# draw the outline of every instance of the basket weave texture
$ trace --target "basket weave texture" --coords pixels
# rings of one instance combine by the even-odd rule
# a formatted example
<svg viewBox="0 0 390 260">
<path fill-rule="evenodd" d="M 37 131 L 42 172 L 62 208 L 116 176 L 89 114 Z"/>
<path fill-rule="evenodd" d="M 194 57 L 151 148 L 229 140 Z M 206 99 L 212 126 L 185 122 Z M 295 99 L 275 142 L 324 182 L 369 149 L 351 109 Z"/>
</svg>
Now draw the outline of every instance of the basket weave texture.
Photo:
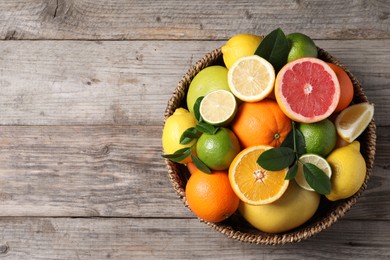
<svg viewBox="0 0 390 260">
<path fill-rule="evenodd" d="M 375 154 L 376 140 L 376 126 L 373 119 L 367 128 L 359 138 L 361 145 L 361 152 L 366 161 L 367 169 L 367 174 L 364 183 L 358 192 L 349 198 L 335 202 L 331 202 L 325 199 L 321 199 L 320 206 L 315 215 L 305 224 L 295 229 L 284 233 L 274 234 L 265 233 L 258 230 L 249 225 L 238 213 L 233 214 L 228 220 L 218 223 L 208 222 L 198 219 L 214 229 L 233 239 L 244 242 L 266 245 L 282 245 L 288 243 L 298 242 L 307 239 L 328 228 L 342 217 L 355 203 L 367 186 L 367 183 L 372 173 Z M 186 94 L 189 86 L 195 75 L 203 69 L 212 65 L 223 65 L 221 49 L 219 48 L 207 54 L 188 70 L 176 87 L 171 97 L 168 102 L 164 115 L 165 121 L 179 107 L 185 107 Z M 173 162 L 167 159 L 164 160 L 168 170 L 168 176 L 172 184 L 174 189 L 187 208 L 188 206 L 185 195 L 185 187 L 189 174 L 185 166 Z M 337 65 L 344 69 L 351 79 L 354 87 L 354 94 L 353 103 L 369 102 L 358 81 L 350 71 L 334 57 L 323 49 L 318 48 L 318 58 Z"/>
</svg>

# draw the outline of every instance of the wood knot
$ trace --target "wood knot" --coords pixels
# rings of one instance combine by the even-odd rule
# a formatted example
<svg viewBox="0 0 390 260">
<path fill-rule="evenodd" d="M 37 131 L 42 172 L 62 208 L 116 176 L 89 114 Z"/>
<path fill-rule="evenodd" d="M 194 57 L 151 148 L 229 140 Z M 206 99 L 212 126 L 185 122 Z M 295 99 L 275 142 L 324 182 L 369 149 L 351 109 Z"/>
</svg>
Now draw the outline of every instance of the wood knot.
<svg viewBox="0 0 390 260">
<path fill-rule="evenodd" d="M 0 254 L 5 254 L 9 251 L 9 247 L 7 243 L 3 243 L 5 244 L 0 244 Z"/>
</svg>

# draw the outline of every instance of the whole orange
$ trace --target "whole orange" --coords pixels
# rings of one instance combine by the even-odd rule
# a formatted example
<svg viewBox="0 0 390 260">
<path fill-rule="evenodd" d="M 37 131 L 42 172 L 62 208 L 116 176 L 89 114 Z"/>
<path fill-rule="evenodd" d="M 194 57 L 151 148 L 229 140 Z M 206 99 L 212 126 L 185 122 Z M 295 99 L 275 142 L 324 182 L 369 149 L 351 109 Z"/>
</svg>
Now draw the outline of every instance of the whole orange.
<svg viewBox="0 0 390 260">
<path fill-rule="evenodd" d="M 268 99 L 265 99 L 261 101 L 251 103 L 247 102 L 243 103 L 239 106 L 235 119 L 232 123 L 232 129 L 239 140 L 243 148 L 256 145 L 269 145 L 277 148 L 283 141 L 291 129 L 292 123 L 290 119 L 285 115 L 279 107 L 276 101 Z"/>
<path fill-rule="evenodd" d="M 340 112 L 350 104 L 353 98 L 354 92 L 353 85 L 351 80 L 346 72 L 340 67 L 336 65 L 331 63 L 327 63 L 332 69 L 336 74 L 340 87 L 340 98 L 337 106 L 335 110 L 335 112 Z"/>
<path fill-rule="evenodd" d="M 191 175 L 186 185 L 186 190 L 185 192 L 188 204 L 193 213 L 205 221 L 212 222 L 221 222 L 229 217 L 238 209 L 239 203 L 239 199 L 234 192 L 230 184 L 227 171 L 212 171 L 211 175 L 199 171 L 197 173 Z"/>
</svg>

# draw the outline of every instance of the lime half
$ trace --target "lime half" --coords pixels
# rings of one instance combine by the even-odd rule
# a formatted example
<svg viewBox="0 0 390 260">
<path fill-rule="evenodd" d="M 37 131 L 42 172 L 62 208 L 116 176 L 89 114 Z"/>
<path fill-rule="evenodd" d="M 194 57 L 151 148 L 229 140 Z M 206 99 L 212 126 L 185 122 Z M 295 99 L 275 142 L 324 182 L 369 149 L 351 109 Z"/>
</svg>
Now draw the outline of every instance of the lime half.
<svg viewBox="0 0 390 260">
<path fill-rule="evenodd" d="M 302 155 L 299 159 L 298 166 L 298 170 L 295 179 L 299 186 L 300 186 L 305 189 L 310 191 L 314 191 L 314 190 L 307 182 L 304 176 L 303 169 L 303 163 L 310 163 L 316 166 L 320 169 L 330 178 L 332 174 L 332 170 L 330 165 L 329 164 L 326 160 L 326 159 L 316 154 L 304 154 L 306 155 Z"/>
<path fill-rule="evenodd" d="M 224 90 L 218 90 L 211 92 L 205 96 L 200 104 L 200 109 L 199 107 L 200 114 L 204 121 L 212 125 L 219 126 L 225 126 L 231 122 L 235 115 L 237 110 L 237 103 L 234 95 L 230 91 Z"/>
</svg>

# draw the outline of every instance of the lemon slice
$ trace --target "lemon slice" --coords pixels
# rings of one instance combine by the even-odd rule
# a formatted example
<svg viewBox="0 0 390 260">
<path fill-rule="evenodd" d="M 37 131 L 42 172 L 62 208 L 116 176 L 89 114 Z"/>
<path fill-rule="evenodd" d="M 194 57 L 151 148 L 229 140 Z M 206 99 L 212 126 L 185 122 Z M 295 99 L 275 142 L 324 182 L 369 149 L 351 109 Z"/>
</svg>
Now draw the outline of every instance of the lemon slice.
<svg viewBox="0 0 390 260">
<path fill-rule="evenodd" d="M 330 178 L 332 174 L 332 170 L 330 165 L 329 164 L 326 160 L 326 159 L 316 154 L 307 154 L 303 155 L 299 158 L 298 169 L 295 179 L 299 186 L 305 189 L 310 191 L 314 191 L 314 190 L 307 182 L 304 176 L 302 163 L 310 163 L 316 166 L 320 169 Z"/>
<path fill-rule="evenodd" d="M 335 123 L 336 129 L 341 138 L 350 143 L 352 143 L 367 127 L 373 118 L 374 114 L 374 106 L 366 102 L 352 105 L 343 110 L 336 118 Z"/>
<path fill-rule="evenodd" d="M 273 148 L 272 146 L 260 145 L 258 146 L 251 146 L 241 151 L 233 160 L 229 168 L 229 178 L 231 186 L 238 197 L 245 203 L 252 205 L 262 205 L 271 203 L 279 199 L 284 193 L 286 191 L 290 181 L 285 179 L 288 169 L 288 168 L 278 171 L 271 171 L 263 169 L 257 162 L 257 160 L 262 153 L 267 150 Z"/>
<path fill-rule="evenodd" d="M 237 60 L 228 71 L 228 84 L 233 94 L 242 101 L 251 102 L 260 101 L 269 95 L 273 89 L 275 81 L 275 71 L 271 63 L 257 55 L 252 55 L 243 57 Z"/>
<path fill-rule="evenodd" d="M 200 114 L 204 121 L 210 124 L 218 126 L 224 126 L 230 123 L 234 117 L 236 113 L 237 109 L 237 104 L 235 96 L 229 91 L 223 90 L 218 90 L 211 92 L 205 96 L 200 104 L 199 110 Z"/>
</svg>

